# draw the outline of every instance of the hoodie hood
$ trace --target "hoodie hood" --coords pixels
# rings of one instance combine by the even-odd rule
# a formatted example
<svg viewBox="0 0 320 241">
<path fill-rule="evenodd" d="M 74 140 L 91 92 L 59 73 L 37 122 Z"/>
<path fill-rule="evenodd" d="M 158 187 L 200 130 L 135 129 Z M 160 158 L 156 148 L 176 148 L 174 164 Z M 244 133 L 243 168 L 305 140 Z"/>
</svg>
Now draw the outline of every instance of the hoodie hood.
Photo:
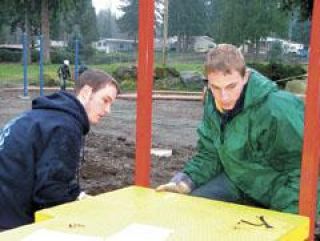
<svg viewBox="0 0 320 241">
<path fill-rule="evenodd" d="M 39 97 L 33 100 L 32 103 L 32 109 L 33 109 L 55 110 L 64 112 L 72 116 L 78 121 L 79 121 L 83 129 L 83 134 L 85 135 L 89 132 L 90 126 L 87 114 L 83 106 L 80 102 L 74 95 L 64 91 L 60 91 L 51 95 Z"/>
</svg>

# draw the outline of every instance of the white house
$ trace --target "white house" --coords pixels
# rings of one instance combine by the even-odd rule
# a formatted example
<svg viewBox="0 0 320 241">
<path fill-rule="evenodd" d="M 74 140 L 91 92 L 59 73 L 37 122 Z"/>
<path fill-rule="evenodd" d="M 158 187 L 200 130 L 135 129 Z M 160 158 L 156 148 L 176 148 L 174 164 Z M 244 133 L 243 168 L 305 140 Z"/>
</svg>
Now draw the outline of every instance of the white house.
<svg viewBox="0 0 320 241">
<path fill-rule="evenodd" d="M 191 45 L 194 51 L 199 53 L 203 53 L 207 52 L 212 48 L 216 47 L 216 44 L 213 39 L 207 36 L 194 36 L 190 39 L 192 40 L 192 45 Z M 170 50 L 174 50 L 177 48 L 178 42 L 178 37 L 176 36 L 171 36 L 173 37 L 169 37 L 167 41 L 167 48 Z M 163 44 L 163 39 L 154 39 L 154 47 L 156 51 L 162 50 Z"/>
<path fill-rule="evenodd" d="M 194 47 L 193 47 L 195 52 L 202 53 L 208 52 L 211 48 L 215 48 L 216 46 L 216 44 L 212 38 L 207 36 L 195 36 L 194 39 Z"/>
<path fill-rule="evenodd" d="M 21 44 L 0 44 L 0 49 L 16 50 L 21 50 L 23 49 L 23 45 Z"/>
<path fill-rule="evenodd" d="M 173 50 L 177 48 L 178 37 L 176 36 L 171 36 L 173 37 L 168 37 L 166 46 L 168 50 Z M 154 49 L 157 51 L 161 51 L 163 48 L 163 39 L 157 38 L 155 38 L 154 41 Z"/>
<path fill-rule="evenodd" d="M 298 54 L 304 47 L 304 45 L 300 43 L 294 42 L 292 41 L 279 38 L 268 37 L 266 38 L 261 40 L 260 43 L 267 49 L 265 50 L 270 50 L 272 46 L 275 42 L 279 42 L 280 43 L 285 54 Z"/>
<path fill-rule="evenodd" d="M 52 40 L 50 42 L 50 46 L 54 48 L 63 48 L 68 46 L 68 43 L 66 41 Z"/>
<path fill-rule="evenodd" d="M 93 47 L 100 51 L 107 53 L 116 52 L 123 52 L 132 51 L 134 50 L 137 43 L 137 41 L 133 40 L 117 39 L 113 39 L 110 38 L 106 39 L 102 39 L 94 43 L 93 42 Z"/>
</svg>

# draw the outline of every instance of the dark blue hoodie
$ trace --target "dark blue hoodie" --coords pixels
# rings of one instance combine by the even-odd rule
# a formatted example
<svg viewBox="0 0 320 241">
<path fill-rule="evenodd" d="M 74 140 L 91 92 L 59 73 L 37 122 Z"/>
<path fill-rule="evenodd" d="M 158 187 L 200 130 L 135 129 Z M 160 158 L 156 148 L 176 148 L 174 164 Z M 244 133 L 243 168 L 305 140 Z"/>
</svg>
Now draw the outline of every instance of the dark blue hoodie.
<svg viewBox="0 0 320 241">
<path fill-rule="evenodd" d="M 89 123 L 87 115 L 81 103 L 71 94 L 64 92 L 59 92 L 48 96 L 40 97 L 32 101 L 32 110 L 31 110 L 12 120 L 0 131 L 0 229 L 7 229 L 30 223 L 34 221 L 34 212 L 40 209 L 75 200 L 79 194 L 80 191 L 78 179 L 78 174 L 83 136 L 87 134 L 89 130 Z"/>
</svg>

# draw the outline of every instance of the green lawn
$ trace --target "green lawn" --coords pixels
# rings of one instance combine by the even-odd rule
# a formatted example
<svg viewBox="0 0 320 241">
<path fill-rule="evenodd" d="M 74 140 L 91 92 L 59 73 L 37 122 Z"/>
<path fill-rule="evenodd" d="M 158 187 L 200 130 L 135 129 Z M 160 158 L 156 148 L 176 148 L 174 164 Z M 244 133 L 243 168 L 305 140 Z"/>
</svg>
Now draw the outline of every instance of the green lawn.
<svg viewBox="0 0 320 241">
<path fill-rule="evenodd" d="M 0 66 L 0 86 L 8 86 L 23 85 L 23 64 L 5 64 L 1 63 Z M 29 84 L 39 85 L 39 64 L 29 64 L 27 73 Z M 120 66 L 129 66 L 129 63 L 121 63 L 117 64 L 108 64 L 92 65 L 88 65 L 89 68 L 94 68 L 102 70 L 107 72 L 111 74 Z M 55 64 L 49 65 L 44 65 L 44 70 L 45 80 L 49 79 L 53 79 L 58 80 L 57 71 L 59 65 Z M 203 72 L 203 68 L 202 64 L 173 64 L 169 67 L 175 67 L 178 71 L 191 70 L 200 72 Z M 71 66 L 72 71 L 75 66 Z"/>
<path fill-rule="evenodd" d="M 12 85 L 16 85 L 23 84 L 23 65 L 21 64 L 0 64 L 0 85 L 8 85 L 8 86 Z M 28 65 L 27 75 L 29 83 L 34 84 L 38 84 L 39 82 L 39 74 L 40 70 L 38 64 L 30 64 L 32 65 Z M 44 65 L 44 71 L 45 79 L 50 78 L 52 78 L 58 80 L 57 71 L 57 70 L 59 66 L 58 64 L 52 64 L 50 65 Z M 107 71 L 107 72 L 111 70 L 112 71 L 115 67 L 113 66 L 101 65 L 99 66 L 93 66 L 93 67 Z M 75 66 L 71 66 L 72 70 Z"/>
<path fill-rule="evenodd" d="M 18 85 L 23 84 L 23 65 L 21 64 L 0 64 L 0 85 L 7 85 L 9 86 L 14 85 Z M 38 83 L 39 81 L 39 65 L 35 64 L 31 64 L 33 65 L 28 65 L 27 75 L 29 83 Z M 57 76 L 56 71 L 58 67 L 58 65 L 45 65 L 44 68 L 44 74 L 48 74 L 51 76 L 56 76 L 57 79 Z"/>
</svg>

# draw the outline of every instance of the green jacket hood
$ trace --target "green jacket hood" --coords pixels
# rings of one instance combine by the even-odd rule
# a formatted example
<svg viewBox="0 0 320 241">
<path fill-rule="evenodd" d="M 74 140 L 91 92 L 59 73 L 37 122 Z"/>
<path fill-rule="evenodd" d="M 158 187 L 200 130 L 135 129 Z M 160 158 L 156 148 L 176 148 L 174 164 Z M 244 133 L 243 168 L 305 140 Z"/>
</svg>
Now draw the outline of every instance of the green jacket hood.
<svg viewBox="0 0 320 241">
<path fill-rule="evenodd" d="M 245 109 L 251 106 L 253 106 L 259 103 L 265 99 L 270 93 L 277 90 L 277 85 L 264 76 L 258 72 L 254 70 L 250 69 L 250 74 L 245 95 L 244 108 Z"/>
</svg>

